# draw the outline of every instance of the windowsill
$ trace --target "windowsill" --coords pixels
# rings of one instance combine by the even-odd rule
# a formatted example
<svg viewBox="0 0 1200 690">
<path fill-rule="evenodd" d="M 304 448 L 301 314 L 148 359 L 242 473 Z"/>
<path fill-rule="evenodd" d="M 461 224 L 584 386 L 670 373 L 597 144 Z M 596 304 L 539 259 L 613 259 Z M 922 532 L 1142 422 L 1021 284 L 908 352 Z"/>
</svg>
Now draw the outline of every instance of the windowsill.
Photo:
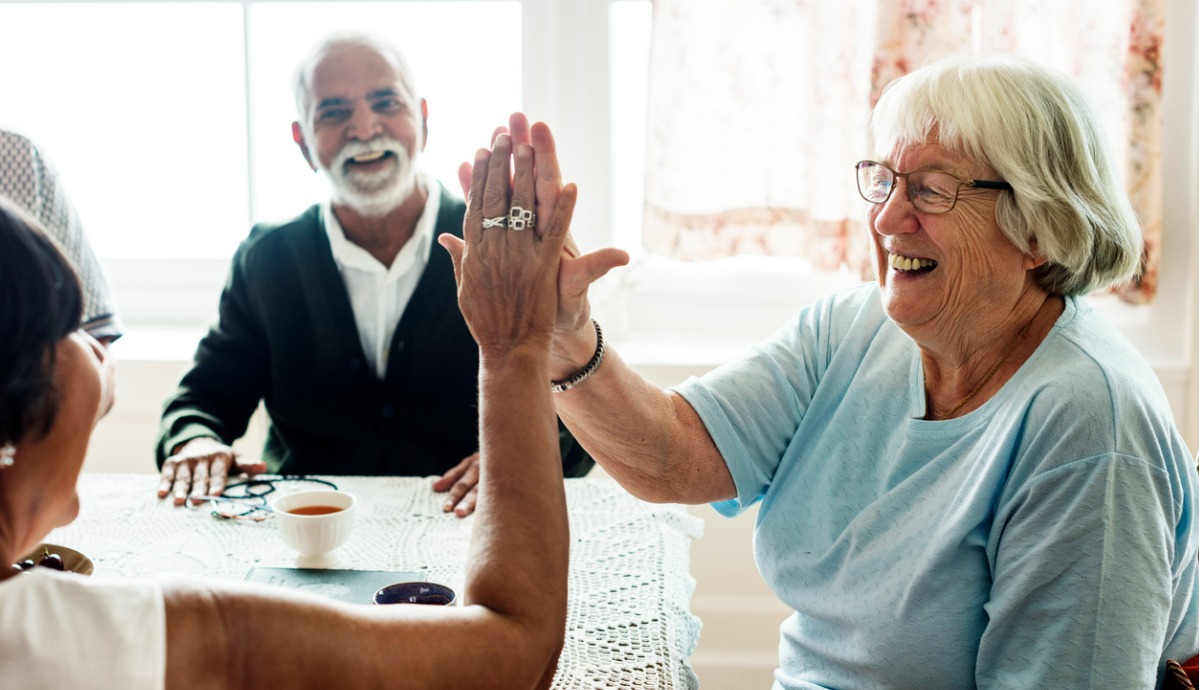
<svg viewBox="0 0 1200 690">
<path fill-rule="evenodd" d="M 199 341 L 207 331 L 207 327 L 189 326 L 157 326 L 125 324 L 124 335 L 112 345 L 111 350 L 119 366 L 121 362 L 191 362 Z"/>
<path fill-rule="evenodd" d="M 798 269 L 792 262 L 772 262 L 749 256 L 702 266 L 650 258 L 616 271 L 593 289 L 594 316 L 604 325 L 606 336 L 632 366 L 711 368 L 733 359 L 766 338 L 808 304 L 833 291 L 845 289 L 861 281 L 847 273 L 814 273 Z M 1114 297 L 1088 298 L 1090 303 L 1130 339 L 1156 371 L 1184 376 L 1192 365 L 1179 344 L 1161 337 L 1162 307 L 1127 305 Z M 119 361 L 191 361 L 197 344 L 209 327 L 199 322 L 170 324 L 126 323 L 125 335 L 112 348 Z M 1179 330 L 1178 316 L 1171 330 Z"/>
<path fill-rule="evenodd" d="M 596 316 L 605 327 L 606 335 L 630 365 L 710 367 L 729 361 L 764 339 L 796 315 L 799 310 L 826 295 L 863 283 L 861 278 L 848 272 L 812 272 L 804 262 L 760 257 L 740 257 L 701 264 L 642 257 L 629 266 L 614 271 L 591 293 Z M 1111 296 L 1087 297 L 1087 301 L 1129 339 L 1160 376 L 1185 377 L 1193 364 L 1186 342 L 1195 305 L 1182 305 L 1177 295 L 1163 294 L 1151 306 L 1131 305 Z"/>
</svg>

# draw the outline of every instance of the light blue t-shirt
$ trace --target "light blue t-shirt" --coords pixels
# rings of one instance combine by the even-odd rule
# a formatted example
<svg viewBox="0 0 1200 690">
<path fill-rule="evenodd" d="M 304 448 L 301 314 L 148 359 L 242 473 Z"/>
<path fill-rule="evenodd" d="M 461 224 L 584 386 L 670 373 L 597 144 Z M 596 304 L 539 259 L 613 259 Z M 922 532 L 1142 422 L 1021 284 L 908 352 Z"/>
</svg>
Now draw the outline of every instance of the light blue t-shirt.
<svg viewBox="0 0 1200 690">
<path fill-rule="evenodd" d="M 701 417 L 732 473 L 738 497 L 713 507 L 730 516 L 761 500 L 754 540 L 756 563 L 771 588 L 796 612 L 782 624 L 777 688 L 1153 687 L 1166 657 L 1185 659 L 1197 652 L 1197 472 L 1154 374 L 1124 337 L 1084 303 L 1070 299 L 1054 328 L 1020 370 L 982 407 L 958 419 L 927 422 L 923 372 L 916 344 L 884 315 L 877 286 L 867 285 L 818 301 L 745 358 L 677 387 Z"/>
</svg>

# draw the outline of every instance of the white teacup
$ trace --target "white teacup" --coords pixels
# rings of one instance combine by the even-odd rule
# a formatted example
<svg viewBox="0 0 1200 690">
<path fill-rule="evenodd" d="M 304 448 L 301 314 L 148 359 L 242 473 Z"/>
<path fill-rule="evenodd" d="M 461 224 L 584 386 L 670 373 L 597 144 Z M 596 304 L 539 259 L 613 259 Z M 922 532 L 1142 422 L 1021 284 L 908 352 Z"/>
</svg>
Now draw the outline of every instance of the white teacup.
<svg viewBox="0 0 1200 690">
<path fill-rule="evenodd" d="M 329 553 L 346 541 L 351 529 L 356 499 L 352 494 L 337 490 L 311 490 L 285 494 L 271 503 L 282 539 L 302 557 L 315 558 Z"/>
</svg>

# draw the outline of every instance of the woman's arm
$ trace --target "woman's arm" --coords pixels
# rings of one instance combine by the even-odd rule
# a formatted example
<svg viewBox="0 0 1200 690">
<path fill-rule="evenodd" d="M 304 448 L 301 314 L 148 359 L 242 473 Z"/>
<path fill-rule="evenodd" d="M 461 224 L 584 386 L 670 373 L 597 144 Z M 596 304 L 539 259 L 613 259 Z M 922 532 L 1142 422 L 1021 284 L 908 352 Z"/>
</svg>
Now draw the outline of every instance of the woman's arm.
<svg viewBox="0 0 1200 690">
<path fill-rule="evenodd" d="M 732 476 L 705 426 L 693 408 L 682 396 L 662 389 L 648 381 L 625 363 L 617 352 L 606 347 L 605 357 L 596 372 L 573 389 L 554 395 L 558 413 L 580 443 L 604 469 L 626 489 L 643 500 L 697 504 L 729 499 L 736 495 Z M 560 360 L 587 363 L 596 347 L 596 333 L 589 320 L 584 333 L 571 339 L 585 344 L 574 348 L 575 353 L 587 351 L 584 355 L 561 355 Z M 558 335 L 555 342 L 560 351 L 567 350 L 567 338 Z"/>
<path fill-rule="evenodd" d="M 660 502 L 703 503 L 732 498 L 736 494 L 733 480 L 718 450 L 697 414 L 683 398 L 653 385 L 630 368 L 610 347 L 598 369 L 577 387 L 553 396 L 559 415 L 587 452 L 628 491 L 645 500 Z M 597 334 L 591 322 L 587 288 L 611 269 L 625 264 L 630 257 L 623 251 L 607 247 L 581 256 L 568 237 L 558 276 L 558 301 L 550 365 L 550 379 L 557 381 L 568 379 L 586 366 L 597 349 Z M 545 124 L 530 126 L 522 114 L 512 116 L 509 129 L 515 142 L 531 145 L 539 162 L 535 189 L 538 213 L 554 206 L 563 189 L 555 145 Z M 460 171 L 460 179 L 466 187 L 465 171 Z"/>
<path fill-rule="evenodd" d="M 354 606 L 262 587 L 175 583 L 166 586 L 168 688 L 356 687 L 469 688 L 548 687 L 565 634 L 568 539 L 565 504 L 552 404 L 542 380 L 546 357 L 521 351 L 481 364 L 481 399 L 482 477 L 462 607 Z"/>
<path fill-rule="evenodd" d="M 168 687 L 260 688 L 273 687 L 547 688 L 553 677 L 565 633 L 569 535 L 554 408 L 546 382 L 559 257 L 574 204 L 574 188 L 569 188 L 557 201 L 544 229 L 518 232 L 499 228 L 482 230 L 482 219 L 507 215 L 511 142 L 501 135 L 492 151 L 477 154 L 462 241 L 447 235 L 440 239 L 454 260 L 461 309 L 480 348 L 480 403 L 481 473 L 477 514 L 468 562 L 463 607 L 355 607 L 288 592 L 243 586 L 176 584 L 166 586 Z M 517 149 L 512 205 L 532 206 L 534 151 L 526 145 Z"/>
</svg>

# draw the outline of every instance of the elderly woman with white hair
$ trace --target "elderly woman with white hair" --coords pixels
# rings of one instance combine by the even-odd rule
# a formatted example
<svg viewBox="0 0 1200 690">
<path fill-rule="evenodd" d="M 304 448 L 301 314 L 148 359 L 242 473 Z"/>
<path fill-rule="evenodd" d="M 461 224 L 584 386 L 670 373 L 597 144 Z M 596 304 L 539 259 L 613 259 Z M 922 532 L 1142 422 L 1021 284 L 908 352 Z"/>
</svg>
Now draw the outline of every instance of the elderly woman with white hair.
<svg viewBox="0 0 1200 690">
<path fill-rule="evenodd" d="M 1135 274 L 1141 249 L 1139 225 L 1117 180 L 1096 119 L 1071 81 L 1025 60 L 959 57 L 926 66 L 888 86 L 872 116 L 875 157 L 853 165 L 857 188 L 865 200 L 877 280 L 815 302 L 746 357 L 665 392 L 644 380 L 604 345 L 585 298 L 590 281 L 628 257 L 613 248 L 565 260 L 560 270 L 560 302 L 552 358 L 558 412 L 592 456 L 632 493 L 651 501 L 709 503 L 729 516 L 759 504 L 754 553 L 765 580 L 795 612 L 782 625 L 776 688 L 857 687 L 1155 687 L 1169 658 L 1185 659 L 1197 654 L 1197 472 L 1156 378 L 1137 351 L 1081 297 Z M 553 203 L 555 190 L 539 188 L 539 203 Z"/>
</svg>

